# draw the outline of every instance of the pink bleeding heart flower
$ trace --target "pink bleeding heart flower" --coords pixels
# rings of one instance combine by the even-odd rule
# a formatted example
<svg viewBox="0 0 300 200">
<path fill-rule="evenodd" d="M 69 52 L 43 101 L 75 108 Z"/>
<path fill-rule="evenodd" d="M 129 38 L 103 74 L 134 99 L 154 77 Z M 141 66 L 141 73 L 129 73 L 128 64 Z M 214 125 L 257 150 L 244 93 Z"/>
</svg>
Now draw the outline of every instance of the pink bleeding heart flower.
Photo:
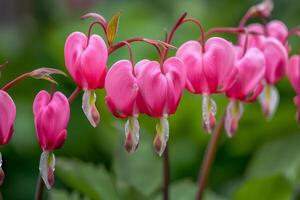
<svg viewBox="0 0 300 200">
<path fill-rule="evenodd" d="M 10 140 L 12 136 L 14 131 L 13 126 L 15 121 L 16 115 L 16 107 L 13 100 L 12 99 L 8 94 L 8 93 L 2 90 L 0 90 L 0 136 L 0 144 L 3 145 L 7 144 Z"/>
<path fill-rule="evenodd" d="M 259 98 L 261 104 L 265 115 L 270 119 L 276 111 L 277 106 L 279 102 L 279 94 L 277 90 L 274 85 L 281 79 L 282 79 L 285 74 L 285 69 L 288 62 L 288 54 L 284 46 L 277 39 L 273 38 L 267 38 L 265 41 L 264 47 L 262 51 L 265 57 L 266 70 L 265 75 L 265 80 L 266 84 L 262 93 Z"/>
<path fill-rule="evenodd" d="M 265 79 L 266 85 L 263 92 L 259 98 L 261 104 L 263 109 L 264 114 L 270 119 L 274 114 L 278 105 L 279 101 L 279 94 L 277 90 L 274 86 L 285 74 L 285 68 L 287 63 L 288 57 L 289 46 L 286 40 L 288 33 L 288 29 L 283 22 L 275 20 L 270 22 L 265 26 L 258 24 L 253 24 L 248 26 L 248 30 L 259 34 L 257 35 L 250 34 L 248 37 L 248 47 L 255 47 L 261 50 L 265 56 L 266 64 L 266 68 Z M 245 43 L 245 34 L 241 34 L 239 39 L 239 43 L 242 47 Z"/>
<path fill-rule="evenodd" d="M 55 158 L 53 152 L 53 150 L 61 148 L 65 141 L 67 135 L 67 131 L 66 129 L 69 121 L 70 113 L 69 103 L 67 98 L 60 92 L 56 92 L 52 95 L 45 91 L 40 91 L 35 98 L 33 105 L 34 119 L 37 137 L 40 145 L 43 150 L 40 161 L 40 167 L 39 167 L 41 175 L 48 189 L 52 187 L 54 183 L 54 174 Z"/>
<path fill-rule="evenodd" d="M 3 145 L 7 144 L 10 140 L 13 134 L 14 130 L 14 128 L 13 128 L 16 116 L 16 107 L 13 100 L 12 99 L 8 94 L 8 93 L 2 90 L 0 90 L 0 139 L 0 144 Z M 2 168 L 2 162 L 3 164 L 1 152 L 0 155 L 0 184 L 1 186 L 4 180 L 5 174 Z"/>
<path fill-rule="evenodd" d="M 139 93 L 137 99 L 137 104 L 140 111 L 152 117 L 159 118 L 160 122 L 156 126 L 157 133 L 153 142 L 154 148 L 159 155 L 162 155 L 166 146 L 169 136 L 169 126 L 167 118 L 170 115 L 174 114 L 176 111 L 182 95 L 185 85 L 186 77 L 185 70 L 183 64 L 181 60 L 175 57 L 171 57 L 166 60 L 162 65 L 162 69 L 158 61 L 143 60 L 136 64 L 135 71 L 136 75 L 139 89 Z"/>
<path fill-rule="evenodd" d="M 264 56 L 262 52 L 256 48 L 251 48 L 246 51 L 245 55 L 240 58 L 240 59 L 236 61 L 235 66 L 237 68 L 238 72 L 237 78 L 235 82 L 232 87 L 226 90 L 226 96 L 230 97 L 230 102 L 227 109 L 225 120 L 225 128 L 229 137 L 232 137 L 236 131 L 238 127 L 238 122 L 242 116 L 243 110 L 243 106 L 241 102 L 251 102 L 256 100 L 257 96 L 261 93 L 263 88 L 262 81 L 264 77 L 265 71 L 265 60 Z"/>
<path fill-rule="evenodd" d="M 130 61 L 126 60 L 120 60 L 114 64 L 108 72 L 106 78 L 105 82 L 106 96 L 106 103 L 109 109 L 116 117 L 121 118 L 128 118 L 128 119 L 125 125 L 125 141 L 124 145 L 126 150 L 131 153 L 137 149 L 139 141 L 139 123 L 137 119 L 139 113 L 136 102 L 137 97 L 139 90 L 136 77 L 135 78 L 134 69 Z"/>
<path fill-rule="evenodd" d="M 269 37 L 275 38 L 280 41 L 283 45 L 285 45 L 287 37 L 288 37 L 289 31 L 287 27 L 282 21 L 278 20 L 272 20 L 274 21 L 270 21 L 266 26 L 267 32 Z"/>
<path fill-rule="evenodd" d="M 182 60 L 187 74 L 186 87 L 189 92 L 196 94 L 202 94 L 203 96 L 202 109 L 203 125 L 207 132 L 211 133 L 215 125 L 216 103 L 211 99 L 211 94 L 223 92 L 232 85 L 236 77 L 237 71 L 234 67 L 235 55 L 235 51 L 231 43 L 221 38 L 214 37 L 209 39 L 205 44 L 205 51 L 204 53 L 200 43 L 196 41 L 189 41 L 183 44 L 177 51 L 176 56 Z"/>
<path fill-rule="evenodd" d="M 65 63 L 68 70 L 77 85 L 85 91 L 83 98 L 83 103 L 82 107 L 85 114 L 92 125 L 92 126 L 96 127 L 100 120 L 100 115 L 95 105 L 96 98 L 95 89 L 102 89 L 104 86 L 105 77 L 107 72 L 107 67 L 108 51 L 106 45 L 104 41 L 101 37 L 97 35 L 93 35 L 89 38 L 82 33 L 78 32 L 74 32 L 68 36 L 64 47 Z"/>
<path fill-rule="evenodd" d="M 287 75 L 291 84 L 295 91 L 296 91 L 297 95 L 294 99 L 294 102 L 295 104 L 298 108 L 296 115 L 296 118 L 299 123 L 300 121 L 300 57 L 299 55 L 295 55 L 290 58 L 290 59 L 286 69 L 287 73 Z"/>
</svg>

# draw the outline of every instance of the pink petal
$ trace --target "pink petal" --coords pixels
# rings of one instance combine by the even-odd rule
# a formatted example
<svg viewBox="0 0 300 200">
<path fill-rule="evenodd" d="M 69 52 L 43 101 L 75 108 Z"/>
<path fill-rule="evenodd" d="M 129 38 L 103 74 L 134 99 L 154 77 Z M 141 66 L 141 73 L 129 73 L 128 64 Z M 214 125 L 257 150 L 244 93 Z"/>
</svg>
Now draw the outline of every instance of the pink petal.
<svg viewBox="0 0 300 200">
<path fill-rule="evenodd" d="M 80 70 L 82 73 L 88 85 L 82 86 L 86 89 L 94 89 L 103 88 L 104 86 L 104 82 L 107 70 L 107 66 L 106 65 L 108 57 L 108 53 L 106 45 L 104 41 L 100 36 L 96 35 L 92 35 L 90 39 L 89 44 L 86 48 L 82 53 L 80 59 Z"/>
<path fill-rule="evenodd" d="M 203 72 L 202 48 L 198 41 L 189 41 L 185 43 L 177 50 L 176 57 L 177 57 L 182 60 L 183 63 L 185 68 L 186 74 L 186 87 L 191 93 L 195 93 L 197 94 L 201 93 L 208 92 L 208 86 L 204 75 Z"/>
<path fill-rule="evenodd" d="M 146 113 L 147 114 L 154 117 L 159 117 L 163 115 L 164 111 L 167 93 L 167 82 L 166 77 L 162 74 L 159 63 L 155 61 L 146 61 L 148 62 L 143 62 L 142 65 L 137 65 L 136 68 L 136 75 L 139 88 L 139 92 L 141 96 L 140 96 L 143 100 L 147 110 Z M 143 107 L 142 110 L 146 110 Z"/>
<path fill-rule="evenodd" d="M 286 42 L 287 41 L 285 41 L 288 35 L 288 29 L 286 25 L 281 21 L 277 20 L 270 21 L 267 25 L 268 36 L 273 37 L 277 39 L 283 44 Z"/>
<path fill-rule="evenodd" d="M 233 47 L 232 44 L 225 40 L 224 39 L 215 37 L 216 38 L 210 38 L 206 43 L 206 51 L 204 55 L 203 67 L 206 78 L 210 91 L 210 93 L 215 93 L 218 88 L 224 86 L 226 78 L 230 75 L 233 69 L 234 62 L 235 58 L 235 52 Z"/>
<path fill-rule="evenodd" d="M 0 91 L 0 114 L 1 112 L 0 119 L 0 143 L 2 144 L 6 144 L 10 139 L 13 133 L 13 127 L 12 129 L 16 116 L 16 107 L 11 97 L 5 91 L 1 90 Z"/>
<path fill-rule="evenodd" d="M 105 87 L 107 94 L 106 98 L 108 102 L 107 104 L 114 113 L 119 113 L 120 116 L 128 116 L 133 115 L 134 107 L 139 88 L 136 79 L 133 74 L 133 66 L 129 61 L 125 60 L 121 60 L 114 64 L 109 71 L 106 77 L 105 83 Z"/>
<path fill-rule="evenodd" d="M 93 35 L 90 37 L 89 44 L 87 44 L 88 40 L 86 36 L 82 33 L 78 32 L 74 32 L 67 38 L 64 51 L 65 57 L 65 62 L 66 66 L 70 73 L 72 77 L 79 87 L 86 89 L 95 89 L 104 87 L 104 83 L 105 77 L 107 70 L 106 61 L 107 63 L 108 53 L 107 48 L 105 43 L 101 37 L 97 35 Z"/>
<path fill-rule="evenodd" d="M 233 86 L 227 91 L 226 90 L 226 95 L 232 98 L 236 98 L 242 101 L 244 99 L 254 91 L 254 90 L 261 81 L 264 76 L 265 70 L 265 61 L 264 56 L 261 51 L 255 48 L 250 48 L 242 58 L 238 61 L 237 60 L 236 66 L 238 70 L 238 78 Z"/>
<path fill-rule="evenodd" d="M 163 67 L 165 75 L 167 80 L 168 86 L 168 91 L 166 109 L 166 113 L 170 115 L 176 112 L 181 96 L 185 86 L 186 76 L 185 70 L 183 64 L 181 60 L 175 57 L 171 57 L 165 61 Z"/>
<path fill-rule="evenodd" d="M 266 41 L 265 46 L 263 52 L 265 57 L 266 63 L 266 73 L 265 75 L 267 83 L 272 84 L 274 84 L 278 82 L 285 74 L 285 70 L 288 60 L 288 55 L 286 50 L 284 46 L 276 39 L 272 38 L 268 38 Z"/>
<path fill-rule="evenodd" d="M 263 25 L 259 24 L 252 24 L 248 26 L 247 25 L 247 30 L 251 32 L 257 33 L 260 35 L 254 35 L 252 34 L 248 35 L 248 39 L 247 46 L 248 48 L 253 47 L 255 47 L 261 50 L 263 49 L 264 43 L 266 38 L 264 35 L 265 33 Z M 239 45 L 243 47 L 244 47 L 246 38 L 245 34 L 240 34 L 239 39 Z"/>
<path fill-rule="evenodd" d="M 67 135 L 67 130 L 65 129 L 63 130 L 57 135 L 53 146 L 52 149 L 58 149 L 62 147 L 66 139 Z"/>
<path fill-rule="evenodd" d="M 292 56 L 286 68 L 287 74 L 288 77 L 293 87 L 297 93 L 300 93 L 300 57 L 299 55 L 296 55 Z"/>
<path fill-rule="evenodd" d="M 65 63 L 66 66 L 70 74 L 79 87 L 83 87 L 84 80 L 83 75 L 79 70 L 80 58 L 81 54 L 85 49 L 87 45 L 87 38 L 83 33 L 79 32 L 73 32 L 73 33 L 69 35 L 65 43 L 64 51 Z"/>
<path fill-rule="evenodd" d="M 51 97 L 49 93 L 47 91 L 43 90 L 39 92 L 36 96 L 34 100 L 33 107 L 33 111 L 35 115 L 37 115 L 41 109 L 48 105 L 51 99 Z"/>
</svg>

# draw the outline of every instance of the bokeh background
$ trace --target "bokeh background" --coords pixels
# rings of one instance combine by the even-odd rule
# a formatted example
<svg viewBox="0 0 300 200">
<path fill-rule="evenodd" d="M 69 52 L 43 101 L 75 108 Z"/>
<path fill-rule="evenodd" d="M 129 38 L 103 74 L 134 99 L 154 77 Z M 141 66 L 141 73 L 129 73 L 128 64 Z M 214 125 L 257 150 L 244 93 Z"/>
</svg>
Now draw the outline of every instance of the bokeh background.
<svg viewBox="0 0 300 200">
<path fill-rule="evenodd" d="M 20 74 L 39 67 L 54 67 L 65 71 L 63 48 L 66 37 L 73 31 L 81 31 L 86 33 L 90 22 L 80 20 L 80 16 L 88 12 L 97 12 L 110 19 L 118 10 L 122 12 L 117 40 L 138 36 L 163 40 L 165 28 L 169 30 L 181 14 L 187 10 L 189 16 L 198 18 L 206 29 L 218 26 L 236 26 L 243 15 L 250 6 L 259 2 L 259 0 L 163 0 L 17 0 L 0 0 L 0 62 L 10 61 L 0 80 L 2 85 Z M 55 152 L 57 157 L 56 182 L 54 189 L 46 194 L 45 198 L 59 200 L 69 199 L 112 200 L 118 199 L 127 200 L 144 200 L 161 199 L 162 160 L 152 150 L 152 141 L 154 137 L 156 120 L 145 116 L 140 116 L 141 134 L 141 143 L 136 153 L 129 155 L 123 150 L 122 143 L 124 136 L 124 120 L 116 119 L 109 113 L 104 101 L 105 91 L 98 91 L 98 107 L 101 113 L 101 124 L 95 129 L 90 126 L 81 109 L 81 98 L 76 99 L 72 107 L 72 115 L 68 130 L 68 138 L 62 149 Z M 208 188 L 205 198 L 209 200 L 241 199 L 258 200 L 263 199 L 281 200 L 298 199 L 300 184 L 300 130 L 294 116 L 296 109 L 292 100 L 295 95 L 286 77 L 278 85 L 281 98 L 278 110 L 272 120 L 265 120 L 257 102 L 246 106 L 238 132 L 233 138 L 229 139 L 223 134 L 209 181 Z M 17 116 L 14 135 L 9 145 L 1 147 L 6 175 L 5 184 L 0 188 L 5 200 L 33 200 L 38 172 L 39 159 L 41 151 L 37 143 L 33 122 L 32 105 L 34 97 L 40 89 L 50 89 L 47 81 L 28 79 L 9 91 L 17 106 Z M 185 92 L 177 113 L 169 119 L 170 123 L 171 193 L 171 200 L 189 200 L 194 198 L 198 170 L 208 141 L 211 137 L 201 129 L 201 97 Z M 275 8 L 272 18 L 283 20 L 290 28 L 300 24 L 300 0 L 275 0 Z M 176 33 L 174 45 L 178 46 L 187 40 L 200 37 L 198 31 L 193 25 L 185 25 Z M 145 58 L 157 59 L 155 49 L 143 44 L 133 44 L 135 61 Z M 71 78 L 55 76 L 59 84 L 56 89 L 69 95 L 76 87 Z M 109 58 L 109 67 L 117 60 L 128 58 L 127 48 L 123 48 Z M 218 119 L 224 110 L 227 102 L 223 94 L 214 97 L 218 105 Z M 299 38 L 290 39 L 294 53 L 299 52 L 300 46 Z M 223 35 L 233 42 L 237 39 L 233 36 Z M 99 27 L 95 27 L 94 32 L 103 35 Z"/>
</svg>

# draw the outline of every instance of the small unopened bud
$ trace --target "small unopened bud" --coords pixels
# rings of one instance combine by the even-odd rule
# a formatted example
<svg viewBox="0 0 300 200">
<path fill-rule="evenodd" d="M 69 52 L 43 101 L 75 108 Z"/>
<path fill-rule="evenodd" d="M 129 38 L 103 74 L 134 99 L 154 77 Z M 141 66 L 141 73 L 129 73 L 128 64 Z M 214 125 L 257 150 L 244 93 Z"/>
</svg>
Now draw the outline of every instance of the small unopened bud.
<svg viewBox="0 0 300 200">
<path fill-rule="evenodd" d="M 35 70 L 30 73 L 30 76 L 33 78 L 38 79 L 42 79 L 47 80 L 53 83 L 57 84 L 57 82 L 53 79 L 51 75 L 55 74 L 59 74 L 61 75 L 68 76 L 62 71 L 57 69 L 49 68 L 39 68 Z"/>
</svg>

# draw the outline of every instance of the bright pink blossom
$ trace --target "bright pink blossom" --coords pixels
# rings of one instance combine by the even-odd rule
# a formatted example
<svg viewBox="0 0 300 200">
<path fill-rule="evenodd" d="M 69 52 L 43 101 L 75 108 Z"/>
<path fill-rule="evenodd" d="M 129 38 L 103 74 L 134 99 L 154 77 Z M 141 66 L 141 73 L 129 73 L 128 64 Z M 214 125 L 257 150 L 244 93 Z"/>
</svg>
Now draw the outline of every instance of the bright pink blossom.
<svg viewBox="0 0 300 200">
<path fill-rule="evenodd" d="M 127 60 L 120 60 L 111 67 L 107 74 L 105 82 L 105 87 L 107 95 L 106 98 L 106 103 L 109 109 L 116 117 L 123 118 L 129 118 L 125 126 L 125 144 L 124 142 L 125 149 L 129 152 L 134 152 L 138 146 L 139 140 L 139 124 L 137 119 L 139 113 L 136 102 L 137 97 L 139 90 L 133 67 L 131 62 Z"/>
<path fill-rule="evenodd" d="M 226 94 L 230 99 L 234 100 L 245 101 L 254 100 L 260 94 L 262 87 L 258 87 L 260 82 L 261 83 L 265 73 L 265 62 L 264 55 L 258 49 L 254 48 L 250 48 L 243 57 L 236 62 L 235 66 L 238 70 L 237 78 L 232 87 L 227 90 Z"/>
<path fill-rule="evenodd" d="M 104 41 L 101 37 L 97 35 L 93 35 L 89 38 L 80 32 L 74 32 L 68 36 L 65 45 L 64 51 L 65 59 L 65 63 L 68 70 L 72 77 L 79 87 L 85 90 L 92 90 L 104 87 L 104 82 L 107 69 L 108 50 Z"/>
<path fill-rule="evenodd" d="M 286 68 L 288 78 L 289 78 L 291 84 L 295 91 L 296 91 L 297 95 L 294 99 L 294 102 L 298 109 L 296 116 L 297 121 L 300 122 L 300 57 L 299 55 L 295 55 L 291 57 L 288 65 L 287 66 L 287 70 Z"/>
<path fill-rule="evenodd" d="M 215 37 L 216 38 L 210 38 L 205 44 L 205 51 L 200 43 L 196 41 L 189 41 L 183 44 L 177 51 L 176 56 L 182 60 L 187 74 L 186 87 L 191 93 L 199 94 L 203 94 L 202 112 L 203 125 L 207 132 L 212 132 L 215 125 L 216 103 L 210 98 L 210 94 L 222 92 L 231 87 L 236 77 L 237 70 L 234 66 L 235 56 L 235 51 L 232 44 L 224 39 Z"/>
<path fill-rule="evenodd" d="M 38 141 L 40 145 L 43 150 L 48 151 L 54 150 L 60 148 L 64 144 L 67 134 L 67 130 L 66 130 L 69 120 L 70 114 L 70 110 L 68 100 L 62 93 L 56 92 L 52 95 L 45 91 L 40 91 L 35 98 L 33 105 L 34 119 Z"/>
<path fill-rule="evenodd" d="M 232 87 L 226 91 L 226 95 L 230 98 L 230 102 L 227 108 L 226 116 L 225 121 L 225 126 L 228 136 L 231 138 L 236 131 L 238 127 L 238 122 L 242 115 L 243 111 L 243 105 L 238 101 L 244 102 L 248 102 L 256 100 L 256 98 L 261 92 L 263 88 L 262 83 L 265 71 L 265 60 L 264 56 L 262 52 L 256 48 L 250 48 L 240 59 L 236 61 L 235 66 L 238 70 L 237 78 Z"/>
<path fill-rule="evenodd" d="M 163 64 L 162 70 L 160 67 L 160 65 L 157 61 L 143 60 L 136 65 L 135 71 L 137 78 L 139 90 L 138 101 L 138 106 L 140 110 L 150 116 L 155 117 L 161 117 L 165 115 L 170 115 L 175 113 L 177 109 L 185 84 L 185 70 L 181 61 L 181 60 L 175 57 L 173 57 L 166 60 Z"/>
<path fill-rule="evenodd" d="M 104 87 L 105 78 L 107 71 L 107 67 L 108 51 L 106 45 L 104 41 L 101 37 L 97 35 L 93 35 L 89 38 L 82 33 L 78 32 L 73 32 L 75 33 L 70 34 L 66 41 L 64 51 L 65 59 L 65 63 L 68 70 L 72 77 L 79 87 L 85 91 L 83 96 L 82 105 L 83 110 L 86 116 L 93 127 L 96 127 L 100 120 L 100 115 L 95 105 L 96 99 L 95 89 L 100 89 Z"/>
<path fill-rule="evenodd" d="M 138 93 L 139 89 L 132 64 L 127 60 L 121 60 L 114 64 L 108 72 L 105 82 L 105 87 L 107 94 L 106 98 L 106 102 L 111 112 L 117 117 L 126 118 L 130 116 L 135 116 L 133 115 L 138 114 L 138 110 L 136 104 L 136 100 Z"/>
<path fill-rule="evenodd" d="M 161 156 L 166 146 L 169 136 L 169 124 L 167 118 L 170 115 L 175 113 L 177 109 L 183 91 L 185 86 L 186 80 L 186 75 L 185 70 L 183 64 L 181 60 L 175 57 L 171 57 L 166 60 L 161 66 L 157 61 L 143 60 L 138 63 L 135 68 L 135 74 L 136 74 L 139 91 L 137 99 L 137 104 L 140 112 L 144 113 L 152 117 L 160 118 L 160 122 L 156 126 L 157 132 L 153 143 L 155 151 Z"/>
<path fill-rule="evenodd" d="M 12 99 L 8 94 L 8 93 L 2 90 L 0 90 L 0 136 L 0 144 L 2 145 L 7 144 L 10 140 L 12 136 L 14 131 L 13 127 L 16 116 L 16 107 Z"/>
<path fill-rule="evenodd" d="M 45 91 L 40 91 L 35 98 L 33 105 L 34 119 L 37 137 L 40 145 L 44 152 L 41 155 L 39 168 L 41 176 L 47 188 L 49 189 L 53 186 L 54 182 L 55 159 L 54 155 L 53 150 L 61 148 L 65 141 L 67 135 L 67 131 L 66 129 L 69 121 L 70 113 L 69 103 L 67 98 L 63 94 L 59 92 L 55 92 L 54 94 L 50 94 Z"/>
</svg>

